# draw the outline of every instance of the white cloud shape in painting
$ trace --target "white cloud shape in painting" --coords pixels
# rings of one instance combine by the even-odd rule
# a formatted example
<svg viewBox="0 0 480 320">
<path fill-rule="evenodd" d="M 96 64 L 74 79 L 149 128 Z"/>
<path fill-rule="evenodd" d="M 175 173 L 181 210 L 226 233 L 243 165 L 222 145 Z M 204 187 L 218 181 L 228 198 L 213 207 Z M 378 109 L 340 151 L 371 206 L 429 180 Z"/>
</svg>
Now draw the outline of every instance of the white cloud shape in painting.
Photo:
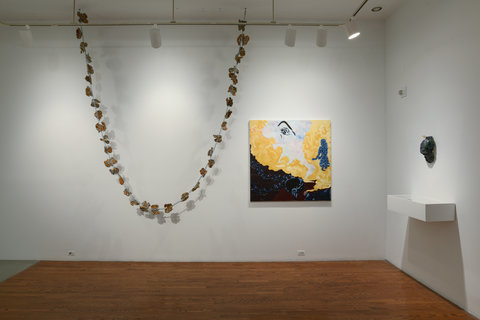
<svg viewBox="0 0 480 320">
<path fill-rule="evenodd" d="M 308 169 L 307 176 L 308 176 L 314 172 L 315 168 L 312 164 L 306 161 L 302 146 L 306 134 L 309 130 L 311 126 L 311 121 L 305 120 L 291 120 L 287 121 L 283 120 L 281 121 L 268 121 L 262 131 L 263 135 L 268 138 L 273 138 L 276 142 L 272 145 L 276 149 L 281 146 L 282 150 L 282 154 L 280 158 L 288 157 L 290 163 L 296 159 Z"/>
</svg>

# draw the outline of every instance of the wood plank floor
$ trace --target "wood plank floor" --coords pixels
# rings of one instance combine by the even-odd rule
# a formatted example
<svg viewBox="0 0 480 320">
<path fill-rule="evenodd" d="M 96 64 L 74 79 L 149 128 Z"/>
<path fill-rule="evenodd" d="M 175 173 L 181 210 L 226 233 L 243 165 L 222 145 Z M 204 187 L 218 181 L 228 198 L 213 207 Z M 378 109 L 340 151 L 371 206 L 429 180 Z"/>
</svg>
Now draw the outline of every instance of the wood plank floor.
<svg viewBox="0 0 480 320">
<path fill-rule="evenodd" d="M 384 261 L 357 261 L 353 262 L 221 263 L 135 263 L 113 262 L 40 262 L 29 269 L 0 284 L 0 319 L 231 319 L 339 319 L 343 320 L 382 319 L 433 319 L 438 320 L 475 319 Z"/>
</svg>

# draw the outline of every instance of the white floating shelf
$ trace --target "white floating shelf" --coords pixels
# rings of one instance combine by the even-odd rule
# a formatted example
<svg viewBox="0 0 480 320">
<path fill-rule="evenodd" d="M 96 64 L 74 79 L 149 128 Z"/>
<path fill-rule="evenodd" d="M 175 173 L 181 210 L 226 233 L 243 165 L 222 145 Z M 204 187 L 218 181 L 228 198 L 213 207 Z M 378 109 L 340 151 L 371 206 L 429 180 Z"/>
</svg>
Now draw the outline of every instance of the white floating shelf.
<svg viewBox="0 0 480 320">
<path fill-rule="evenodd" d="M 409 216 L 410 217 L 426 222 L 453 221 L 455 220 L 455 203 L 443 202 L 426 198 L 409 195 L 387 195 L 387 206 L 388 210 Z"/>
</svg>

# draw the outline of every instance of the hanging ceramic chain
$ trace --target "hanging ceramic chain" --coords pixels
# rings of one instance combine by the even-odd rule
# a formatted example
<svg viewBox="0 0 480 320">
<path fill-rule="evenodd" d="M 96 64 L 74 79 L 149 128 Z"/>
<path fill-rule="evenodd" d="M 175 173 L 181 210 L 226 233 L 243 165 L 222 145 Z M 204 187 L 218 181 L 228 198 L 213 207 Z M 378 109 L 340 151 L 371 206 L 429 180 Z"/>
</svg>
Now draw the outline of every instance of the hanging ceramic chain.
<svg viewBox="0 0 480 320">
<path fill-rule="evenodd" d="M 124 186 L 123 194 L 128 197 L 131 206 L 139 206 L 139 209 L 145 213 L 150 212 L 155 216 L 161 212 L 168 213 L 172 211 L 174 206 L 188 199 L 191 193 L 195 192 L 200 186 L 200 182 L 207 175 L 207 170 L 215 165 L 215 161 L 213 158 L 217 145 L 222 142 L 222 132 L 227 130 L 228 120 L 232 114 L 233 98 L 237 94 L 238 75 L 239 71 L 238 66 L 245 54 L 244 46 L 249 42 L 249 36 L 244 34 L 246 24 L 246 20 L 239 20 L 238 29 L 241 33 L 237 37 L 238 52 L 235 56 L 235 62 L 234 66 L 228 69 L 228 76 L 231 82 L 227 90 L 226 107 L 226 112 L 221 123 L 218 133 L 213 135 L 213 144 L 207 153 L 208 159 L 207 163 L 199 171 L 200 175 L 197 181 L 189 191 L 181 194 L 180 199 L 172 203 L 166 203 L 162 207 L 157 204 L 151 204 L 147 201 L 139 202 L 130 187 L 126 185 L 125 176 L 120 172 L 119 163 L 113 154 L 112 139 L 109 137 L 107 127 L 104 121 L 105 114 L 100 109 L 102 104 L 95 96 L 93 88 L 94 76 L 94 69 L 92 65 L 92 58 L 88 52 L 88 44 L 85 40 L 82 25 L 76 29 L 76 36 L 80 41 L 80 51 L 84 56 L 86 64 L 86 74 L 85 78 L 87 85 L 85 89 L 85 93 L 91 100 L 91 107 L 94 108 L 94 115 L 97 121 L 95 127 L 100 136 L 100 140 L 103 144 L 104 150 L 107 156 L 104 165 L 109 169 L 110 173 L 116 177 L 120 185 Z M 80 24 L 88 24 L 88 18 L 86 14 L 78 11 L 77 16 Z"/>
</svg>

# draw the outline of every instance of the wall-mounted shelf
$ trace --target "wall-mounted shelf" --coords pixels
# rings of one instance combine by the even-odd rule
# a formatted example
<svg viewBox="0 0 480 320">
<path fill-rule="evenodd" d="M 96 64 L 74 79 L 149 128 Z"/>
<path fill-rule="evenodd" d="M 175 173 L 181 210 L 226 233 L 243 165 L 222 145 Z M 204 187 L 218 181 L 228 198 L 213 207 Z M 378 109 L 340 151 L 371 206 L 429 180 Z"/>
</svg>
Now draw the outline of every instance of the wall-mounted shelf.
<svg viewBox="0 0 480 320">
<path fill-rule="evenodd" d="M 388 210 L 409 216 L 410 217 L 426 222 L 453 221 L 455 220 L 455 203 L 444 202 L 422 197 L 420 197 L 409 195 L 387 195 L 387 206 Z"/>
</svg>

